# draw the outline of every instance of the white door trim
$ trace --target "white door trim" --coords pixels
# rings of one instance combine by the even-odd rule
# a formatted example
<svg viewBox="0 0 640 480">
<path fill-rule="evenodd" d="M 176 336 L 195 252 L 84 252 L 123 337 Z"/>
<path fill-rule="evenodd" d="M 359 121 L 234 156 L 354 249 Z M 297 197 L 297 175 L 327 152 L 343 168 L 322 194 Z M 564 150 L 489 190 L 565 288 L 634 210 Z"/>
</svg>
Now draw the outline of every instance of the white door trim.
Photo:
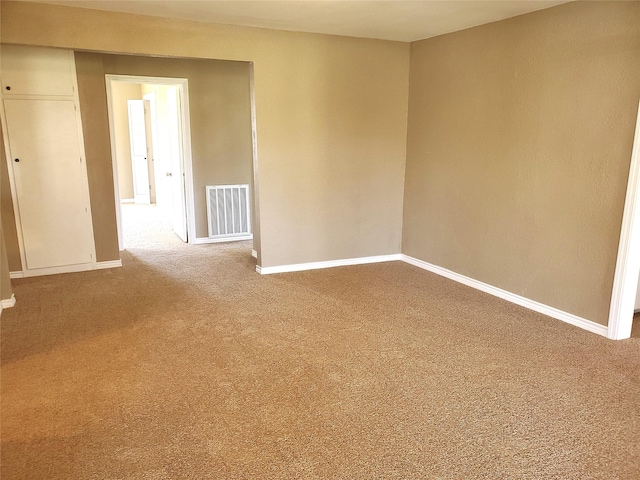
<svg viewBox="0 0 640 480">
<path fill-rule="evenodd" d="M 640 266 L 640 105 L 639 105 L 626 194 L 620 238 L 609 315 L 607 336 L 611 339 L 618 340 L 629 338 L 631 333 Z"/>
<path fill-rule="evenodd" d="M 178 87 L 179 93 L 182 129 L 183 168 L 184 176 L 188 240 L 191 244 L 195 238 L 195 200 L 193 194 L 193 178 L 190 122 L 189 101 L 188 78 L 152 77 L 106 74 L 107 105 L 109 124 L 109 132 L 111 145 L 112 165 L 114 184 L 114 191 L 118 237 L 118 241 L 120 252 L 124 249 L 118 180 L 117 163 L 115 145 L 112 100 L 112 82 L 117 81 L 129 83 L 140 84 L 169 85 Z"/>
<path fill-rule="evenodd" d="M 257 125 L 256 106 L 254 62 L 249 62 L 250 90 L 251 119 L 252 127 L 252 153 L 253 181 L 251 186 L 253 191 L 252 199 L 252 234 L 258 231 L 258 242 L 254 237 L 252 252 L 256 252 L 255 258 L 258 259 L 258 252 L 260 252 L 260 263 L 262 263 L 262 250 L 260 242 L 261 238 L 260 232 L 261 226 L 259 197 L 258 160 Z"/>
</svg>

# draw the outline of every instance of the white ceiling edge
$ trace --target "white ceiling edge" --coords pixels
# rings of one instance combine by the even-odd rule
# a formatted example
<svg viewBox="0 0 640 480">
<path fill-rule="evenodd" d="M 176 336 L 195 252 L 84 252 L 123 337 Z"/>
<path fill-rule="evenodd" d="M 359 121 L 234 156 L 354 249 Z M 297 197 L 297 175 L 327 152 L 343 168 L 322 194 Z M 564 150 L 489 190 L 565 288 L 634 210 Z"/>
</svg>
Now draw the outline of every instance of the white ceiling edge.
<svg viewBox="0 0 640 480">
<path fill-rule="evenodd" d="M 435 1 L 421 0 L 197 0 L 38 0 L 34 3 L 56 4 L 82 8 L 219 24 L 253 27 L 300 32 L 325 34 L 406 42 L 416 41 L 506 19 L 563 4 L 571 0 L 441 0 Z"/>
</svg>

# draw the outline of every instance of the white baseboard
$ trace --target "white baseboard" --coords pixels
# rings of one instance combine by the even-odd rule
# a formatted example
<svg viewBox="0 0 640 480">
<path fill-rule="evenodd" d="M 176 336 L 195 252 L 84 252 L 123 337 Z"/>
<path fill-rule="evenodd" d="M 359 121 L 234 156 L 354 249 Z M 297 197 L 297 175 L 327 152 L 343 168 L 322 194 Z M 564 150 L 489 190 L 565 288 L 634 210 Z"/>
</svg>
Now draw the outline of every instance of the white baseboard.
<svg viewBox="0 0 640 480">
<path fill-rule="evenodd" d="M 384 262 L 401 260 L 402 254 L 393 254 L 391 255 L 384 255 L 337 260 L 285 265 L 281 266 L 265 267 L 256 266 L 256 271 L 261 274 L 268 274 L 292 272 L 336 267 Z"/>
<path fill-rule="evenodd" d="M 102 269 L 122 267 L 122 260 L 115 260 L 113 261 L 107 261 L 91 263 L 61 266 L 28 270 L 10 272 L 10 278 L 13 279 L 40 276 L 68 273 L 74 273 Z"/>
<path fill-rule="evenodd" d="M 0 305 L 1 309 L 11 308 L 11 307 L 15 306 L 16 302 L 15 296 L 16 295 L 12 294 L 10 299 L 4 299 L 0 300 Z"/>
<path fill-rule="evenodd" d="M 256 266 L 256 271 L 260 274 L 272 274 L 354 265 L 393 261 L 402 261 L 478 290 L 564 322 L 602 336 L 607 337 L 607 326 L 579 317 L 575 315 L 484 283 L 449 270 L 403 254 L 386 255 L 319 262 L 306 263 L 267 267 Z"/>
<path fill-rule="evenodd" d="M 254 249 L 252 249 L 252 253 L 251 251 L 252 257 L 257 259 L 257 251 Z"/>
<path fill-rule="evenodd" d="M 500 298 L 505 300 L 562 321 L 599 335 L 607 337 L 607 326 L 602 325 L 555 308 L 501 289 L 443 268 L 406 255 L 402 255 L 402 260 L 410 264 L 439 275 Z"/>
<path fill-rule="evenodd" d="M 394 261 L 402 261 L 478 290 L 583 329 L 596 334 L 607 337 L 607 326 L 579 317 L 575 315 L 493 286 L 449 270 L 403 254 L 384 255 L 318 262 L 305 263 L 266 267 L 256 266 L 257 273 L 264 275 L 355 265 Z M 82 271 L 97 269 L 122 267 L 122 260 L 116 260 L 91 264 L 77 265 L 32 271 L 20 271 L 10 272 L 10 278 L 21 278 L 31 276 Z M 246 238 L 220 239 L 196 238 L 193 243 L 215 243 L 223 241 L 249 240 L 251 236 Z M 9 308 L 4 303 L 12 300 L 2 300 L 2 307 Z M 252 256 L 257 256 L 257 252 L 252 249 Z M 15 304 L 15 297 L 12 305 Z M 35 273 L 45 271 L 45 273 Z"/>
<path fill-rule="evenodd" d="M 129 198 L 131 199 L 120 199 L 120 203 L 125 204 L 131 204 L 135 203 L 135 199 L 133 198 Z"/>
<path fill-rule="evenodd" d="M 117 260 L 109 261 L 97 262 L 96 265 L 96 269 L 105 269 L 122 267 L 122 261 L 123 260 L 119 259 Z"/>
<path fill-rule="evenodd" d="M 220 243 L 240 241 L 249 240 L 253 240 L 253 235 L 245 235 L 243 236 L 233 237 L 211 238 L 205 237 L 195 238 L 189 243 L 194 244 L 201 244 Z"/>
</svg>

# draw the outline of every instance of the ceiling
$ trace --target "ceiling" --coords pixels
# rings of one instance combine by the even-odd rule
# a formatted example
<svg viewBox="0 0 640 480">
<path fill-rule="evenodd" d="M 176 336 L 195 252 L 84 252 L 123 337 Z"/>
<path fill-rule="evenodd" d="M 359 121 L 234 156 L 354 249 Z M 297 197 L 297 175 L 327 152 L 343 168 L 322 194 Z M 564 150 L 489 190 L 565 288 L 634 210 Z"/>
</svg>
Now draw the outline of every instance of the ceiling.
<svg viewBox="0 0 640 480">
<path fill-rule="evenodd" d="M 196 0 L 34 0 L 40 3 L 51 3 L 92 9 L 113 11 L 221 24 L 249 26 L 294 31 L 319 33 L 410 42 L 476 26 L 539 10 L 567 2 L 554 0 L 500 0 L 494 1 L 472 0 L 468 1 L 446 0 L 435 1 L 417 0 L 348 0 L 344 1 L 322 0 L 238 0 L 218 1 Z"/>
</svg>

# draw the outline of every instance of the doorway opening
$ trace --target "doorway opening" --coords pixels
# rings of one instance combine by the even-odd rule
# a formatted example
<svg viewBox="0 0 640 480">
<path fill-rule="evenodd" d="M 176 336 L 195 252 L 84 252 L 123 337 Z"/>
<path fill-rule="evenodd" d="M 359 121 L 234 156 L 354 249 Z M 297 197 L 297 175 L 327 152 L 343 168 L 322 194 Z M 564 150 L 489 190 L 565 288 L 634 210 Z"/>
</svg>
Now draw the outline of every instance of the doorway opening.
<svg viewBox="0 0 640 480">
<path fill-rule="evenodd" d="M 162 244 L 168 242 L 188 242 L 193 234 L 190 230 L 190 220 L 193 216 L 193 196 L 190 191 L 192 171 L 191 164 L 191 139 L 189 119 L 188 84 L 187 79 L 176 78 L 106 75 L 106 84 L 115 196 L 119 248 L 122 252 L 126 248 Z"/>
</svg>

